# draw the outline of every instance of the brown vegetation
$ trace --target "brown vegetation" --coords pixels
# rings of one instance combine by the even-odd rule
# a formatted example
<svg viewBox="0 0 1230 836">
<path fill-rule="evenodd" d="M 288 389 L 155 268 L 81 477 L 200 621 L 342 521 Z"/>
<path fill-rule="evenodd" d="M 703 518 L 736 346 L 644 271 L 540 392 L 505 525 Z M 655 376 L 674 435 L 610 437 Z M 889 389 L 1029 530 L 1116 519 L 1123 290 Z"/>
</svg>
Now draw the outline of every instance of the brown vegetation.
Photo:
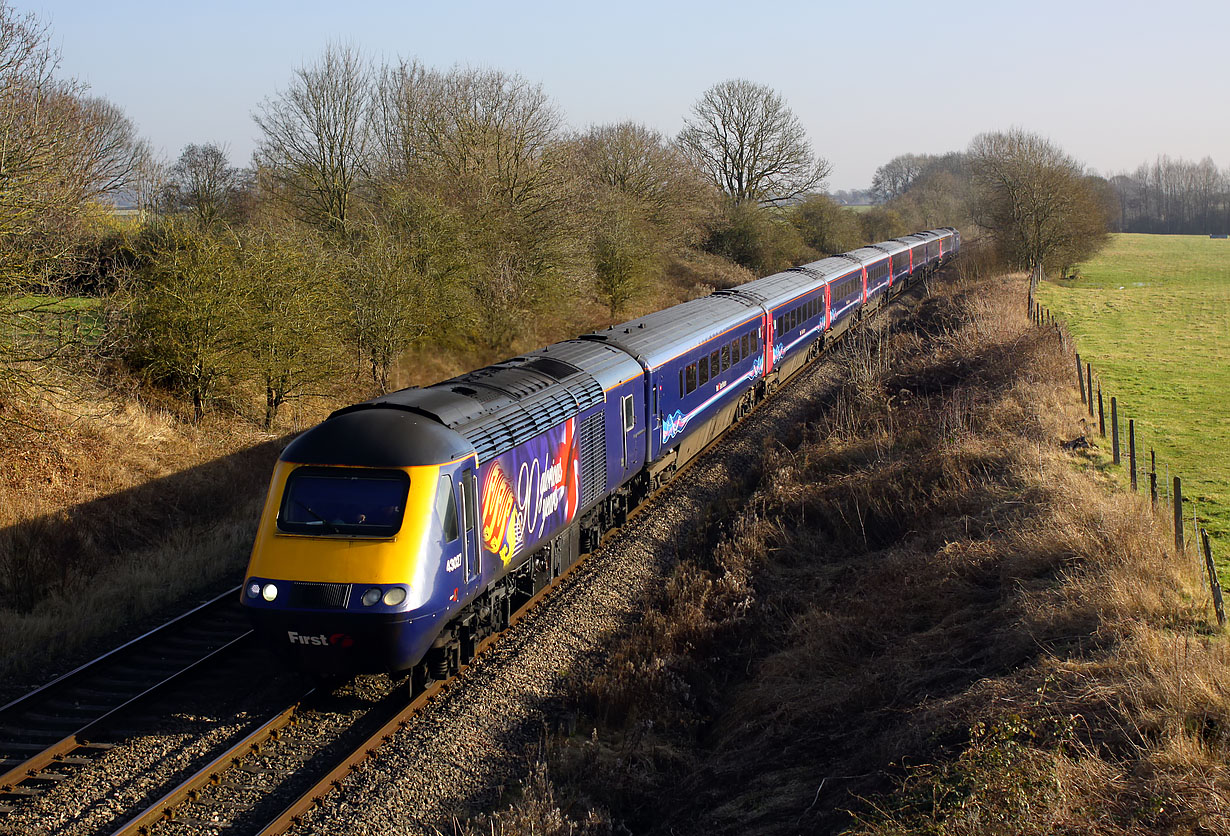
<svg viewBox="0 0 1230 836">
<path fill-rule="evenodd" d="M 850 371 L 846 383 L 795 438 L 769 441 L 755 495 L 718 509 L 633 632 L 610 649 L 610 659 L 576 688 L 581 735 L 553 742 L 553 753 L 510 811 L 471 823 L 482 832 L 792 833 L 849 831 L 864 834 L 1225 832 L 1230 825 L 1230 673 L 1224 636 L 1213 628 L 1195 557 L 1170 553 L 1165 527 L 1137 497 L 1117 493 L 1080 456 L 1060 451 L 1059 442 L 1079 433 L 1079 404 L 1067 378 L 1069 362 L 1052 333 L 1029 327 L 1024 315 L 1024 277 L 965 277 L 926 301 L 917 316 L 883 338 L 863 337 L 842 356 Z"/>
<path fill-rule="evenodd" d="M 6 451 L 0 477 L 0 679 L 4 684 L 0 700 L 23 684 L 43 681 L 55 660 L 65 661 L 95 646 L 106 635 L 156 615 L 174 612 L 186 597 L 235 583 L 247 556 L 267 478 L 283 442 L 232 415 L 210 415 L 198 424 L 185 423 L 170 411 L 131 395 L 119 396 L 81 381 L 61 382 L 36 405 L 8 408 L 0 430 L 0 443 Z M 320 412 L 296 409 L 292 426 L 301 428 L 323 417 Z"/>
</svg>

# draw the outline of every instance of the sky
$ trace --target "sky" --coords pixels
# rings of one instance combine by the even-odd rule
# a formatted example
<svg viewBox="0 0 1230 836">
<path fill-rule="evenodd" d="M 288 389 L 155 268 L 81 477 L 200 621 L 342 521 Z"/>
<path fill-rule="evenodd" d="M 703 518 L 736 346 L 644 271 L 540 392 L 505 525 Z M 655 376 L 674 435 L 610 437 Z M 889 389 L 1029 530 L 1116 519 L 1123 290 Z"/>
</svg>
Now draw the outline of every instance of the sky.
<svg viewBox="0 0 1230 836">
<path fill-rule="evenodd" d="M 246 165 L 261 136 L 251 116 L 261 103 L 286 88 L 296 67 L 313 63 L 330 43 L 353 44 L 378 63 L 413 58 L 439 70 L 459 65 L 504 70 L 541 84 L 572 129 L 633 119 L 673 137 L 706 87 L 728 79 L 745 78 L 777 90 L 805 126 L 814 149 L 832 164 L 830 190 L 866 188 L 878 166 L 902 153 L 941 153 L 965 148 L 981 132 L 1019 127 L 1048 137 L 1077 159 L 1103 174 L 1129 170 L 1162 154 L 1230 166 L 1230 58 L 1225 1 L 1068 2 L 826 2 L 621 0 L 617 2 L 444 2 L 352 0 L 153 2 L 138 0 L 8 0 L 9 7 L 39 16 L 62 53 L 61 72 L 122 107 L 158 154 L 172 162 L 188 143 L 226 145 L 234 165 Z"/>
</svg>

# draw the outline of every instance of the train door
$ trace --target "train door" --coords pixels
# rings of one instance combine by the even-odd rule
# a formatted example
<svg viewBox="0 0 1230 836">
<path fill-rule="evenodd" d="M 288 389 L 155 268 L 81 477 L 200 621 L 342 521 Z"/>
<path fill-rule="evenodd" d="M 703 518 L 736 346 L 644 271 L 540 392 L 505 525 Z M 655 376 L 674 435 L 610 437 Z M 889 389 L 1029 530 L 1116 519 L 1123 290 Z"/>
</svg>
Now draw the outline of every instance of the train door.
<svg viewBox="0 0 1230 836">
<path fill-rule="evenodd" d="M 621 397 L 620 406 L 621 433 L 623 446 L 621 464 L 626 472 L 639 469 L 643 460 L 642 453 L 645 443 L 645 426 L 643 421 L 638 421 L 634 392 Z"/>
<path fill-rule="evenodd" d="M 773 368 L 773 346 L 775 337 L 774 330 L 774 319 L 773 312 L 770 308 L 764 318 L 763 338 L 763 349 L 765 353 L 765 362 L 764 367 L 766 376 Z"/>
<path fill-rule="evenodd" d="M 646 460 L 651 461 L 659 451 L 653 447 L 660 442 L 661 436 L 662 399 L 663 387 L 660 382 L 656 384 L 651 383 L 652 402 L 649 407 L 649 413 L 652 431 L 649 438 L 649 444 L 647 445 Z M 684 394 L 684 371 L 680 370 L 679 397 L 682 398 Z M 648 374 L 645 376 L 652 381 L 656 375 Z"/>
<path fill-rule="evenodd" d="M 824 327 L 826 331 L 830 329 L 832 324 L 831 315 L 831 283 L 825 283 L 823 291 L 825 320 L 824 318 Z"/>
<path fill-rule="evenodd" d="M 459 499 L 459 506 L 462 510 L 462 557 L 465 573 L 465 581 L 467 585 L 473 582 L 479 575 L 479 556 L 481 549 L 480 534 L 477 522 L 478 518 L 477 477 L 473 468 L 467 467 L 462 471 L 458 485 Z"/>
<path fill-rule="evenodd" d="M 868 299 L 868 275 L 866 267 L 861 268 L 862 290 L 862 301 L 865 305 Z"/>
</svg>

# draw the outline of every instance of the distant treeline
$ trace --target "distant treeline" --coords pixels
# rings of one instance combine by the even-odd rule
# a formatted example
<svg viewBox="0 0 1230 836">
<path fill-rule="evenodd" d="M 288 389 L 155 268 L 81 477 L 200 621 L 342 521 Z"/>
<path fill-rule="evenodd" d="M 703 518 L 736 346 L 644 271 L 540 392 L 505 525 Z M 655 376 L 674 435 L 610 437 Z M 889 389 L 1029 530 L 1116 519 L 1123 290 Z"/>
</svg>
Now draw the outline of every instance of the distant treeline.
<svg viewBox="0 0 1230 836">
<path fill-rule="evenodd" d="M 1197 163 L 1161 156 L 1152 163 L 1141 164 L 1134 173 L 1114 175 L 1110 180 L 1118 198 L 1118 213 L 1111 221 L 1120 231 L 1129 232 L 1183 234 L 1230 234 L 1230 169 L 1219 170 L 1213 160 L 1207 157 Z"/>
</svg>

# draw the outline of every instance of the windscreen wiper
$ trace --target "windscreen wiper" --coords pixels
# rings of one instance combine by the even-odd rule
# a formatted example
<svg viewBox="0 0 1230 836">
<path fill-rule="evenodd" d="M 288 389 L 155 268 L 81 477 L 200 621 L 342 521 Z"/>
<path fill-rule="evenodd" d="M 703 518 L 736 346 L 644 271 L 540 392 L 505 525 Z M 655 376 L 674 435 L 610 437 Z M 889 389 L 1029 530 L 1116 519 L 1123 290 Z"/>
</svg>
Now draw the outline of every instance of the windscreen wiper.
<svg viewBox="0 0 1230 836">
<path fill-rule="evenodd" d="M 330 522 L 323 516 L 301 500 L 295 498 L 294 502 L 318 520 L 327 531 L 334 534 L 339 533 L 336 525 Z"/>
</svg>

